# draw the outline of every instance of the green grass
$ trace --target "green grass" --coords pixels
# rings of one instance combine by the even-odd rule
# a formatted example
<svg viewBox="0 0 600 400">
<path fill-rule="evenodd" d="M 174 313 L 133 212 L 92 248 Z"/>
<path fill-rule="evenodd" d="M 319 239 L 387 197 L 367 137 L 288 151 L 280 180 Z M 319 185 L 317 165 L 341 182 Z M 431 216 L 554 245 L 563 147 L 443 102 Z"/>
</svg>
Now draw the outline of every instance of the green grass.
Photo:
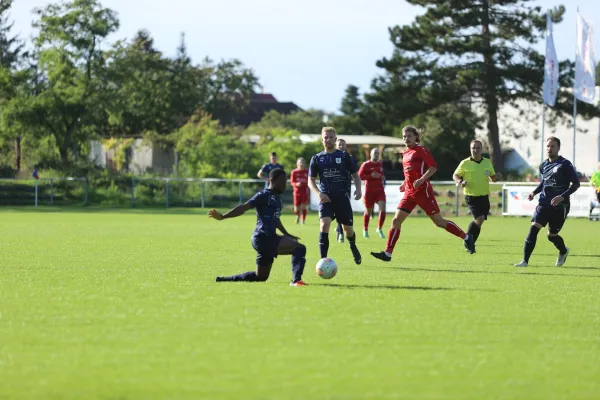
<svg viewBox="0 0 600 400">
<path fill-rule="evenodd" d="M 285 215 L 282 221 L 308 245 L 306 280 L 311 287 L 290 288 L 290 258 L 278 257 L 269 283 L 213 283 L 215 275 L 239 273 L 254 268 L 254 253 L 249 242 L 255 219 L 253 214 L 221 223 L 207 219 L 200 211 L 189 213 L 104 211 L 68 212 L 41 212 L 30 210 L 0 212 L 0 399 L 433 399 L 533 399 L 598 398 L 600 391 L 600 224 L 578 219 L 568 220 L 562 233 L 572 252 L 564 268 L 553 267 L 557 252 L 541 233 L 529 268 L 519 270 L 511 265 L 519 261 L 530 221 L 526 218 L 492 218 L 485 224 L 475 255 L 466 254 L 461 242 L 421 217 L 407 220 L 393 261 L 387 265 L 371 258 L 367 252 L 383 249 L 383 239 L 357 239 L 365 259 L 361 267 L 353 264 L 347 244 L 331 243 L 331 254 L 341 269 L 332 281 L 319 280 L 312 269 L 318 257 L 316 217 L 310 213 L 307 226 L 294 226 L 292 215 Z M 469 220 L 461 217 L 455 221 L 465 228 Z"/>
</svg>

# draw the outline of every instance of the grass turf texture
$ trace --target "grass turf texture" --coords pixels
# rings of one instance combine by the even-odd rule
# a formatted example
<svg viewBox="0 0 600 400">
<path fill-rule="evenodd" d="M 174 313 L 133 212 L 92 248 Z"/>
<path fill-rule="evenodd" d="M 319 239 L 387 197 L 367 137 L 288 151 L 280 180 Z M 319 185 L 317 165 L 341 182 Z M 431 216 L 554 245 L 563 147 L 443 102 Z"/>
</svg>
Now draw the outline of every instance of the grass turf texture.
<svg viewBox="0 0 600 400">
<path fill-rule="evenodd" d="M 331 282 L 319 279 L 313 270 L 318 257 L 318 227 L 314 212 L 308 215 L 307 226 L 294 226 L 294 215 L 283 215 L 283 223 L 309 247 L 305 279 L 311 287 L 290 288 L 290 256 L 277 258 L 269 283 L 214 283 L 214 276 L 254 270 L 254 252 L 249 242 L 255 219 L 253 214 L 218 223 L 204 216 L 205 211 L 178 213 L 133 211 L 38 212 L 31 210 L 0 211 L 0 399 L 146 399 L 179 398 L 261 399 L 520 398 L 597 398 L 600 388 L 600 265 L 599 224 L 579 219 L 568 219 L 562 234 L 572 251 L 564 268 L 553 267 L 557 252 L 542 232 L 528 269 L 511 267 L 522 258 L 522 245 L 530 224 L 527 218 L 493 218 L 485 223 L 475 255 L 467 255 L 461 242 L 423 218 L 407 219 L 393 261 L 386 264 L 371 258 L 368 252 L 382 250 L 386 241 L 376 238 L 357 240 L 364 262 L 354 266 L 347 243 L 339 244 L 331 233 L 330 256 L 339 263 L 339 273 Z M 461 217 L 455 221 L 465 229 L 469 220 Z"/>
</svg>

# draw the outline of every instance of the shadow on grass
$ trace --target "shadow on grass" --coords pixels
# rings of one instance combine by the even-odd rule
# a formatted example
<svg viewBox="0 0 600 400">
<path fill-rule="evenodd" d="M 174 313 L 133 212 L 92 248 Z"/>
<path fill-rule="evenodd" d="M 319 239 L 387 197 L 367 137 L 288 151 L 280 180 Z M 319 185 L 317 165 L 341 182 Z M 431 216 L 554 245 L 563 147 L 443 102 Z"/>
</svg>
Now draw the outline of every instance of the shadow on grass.
<svg viewBox="0 0 600 400">
<path fill-rule="evenodd" d="M 372 289 L 395 290 L 403 290 L 426 291 L 492 291 L 496 290 L 478 289 L 465 289 L 461 288 L 441 287 L 419 286 L 410 286 L 388 285 L 375 285 L 377 284 L 369 285 L 348 285 L 332 283 L 318 283 L 311 286 L 322 286 L 338 288 L 343 289 Z"/>
<path fill-rule="evenodd" d="M 87 213 L 91 214 L 96 213 L 112 213 L 135 214 L 181 214 L 202 215 L 207 213 L 210 208 L 181 208 L 175 207 L 166 209 L 164 206 L 150 206 L 141 208 L 135 208 L 123 206 L 84 206 L 78 207 L 74 206 L 62 207 L 53 206 L 33 207 L 25 206 L 23 207 L 1 207 L 0 212 L 5 213 Z M 225 210 L 225 208 L 215 207 L 218 209 Z"/>
<path fill-rule="evenodd" d="M 474 274 L 492 274 L 515 275 L 529 275 L 548 276 L 571 277 L 578 277 L 599 279 L 600 275 L 589 275 L 567 274 L 542 273 L 530 272 L 524 272 L 522 268 L 515 267 L 515 272 L 501 271 L 492 271 L 447 269 L 436 269 L 401 267 L 381 267 L 379 268 L 392 269 L 407 272 L 421 271 L 426 272 L 446 272 L 451 273 Z M 571 268 L 565 267 L 559 267 L 562 269 L 599 269 L 595 267 L 583 267 L 579 268 L 575 267 Z M 527 267 L 528 269 L 532 267 Z"/>
</svg>

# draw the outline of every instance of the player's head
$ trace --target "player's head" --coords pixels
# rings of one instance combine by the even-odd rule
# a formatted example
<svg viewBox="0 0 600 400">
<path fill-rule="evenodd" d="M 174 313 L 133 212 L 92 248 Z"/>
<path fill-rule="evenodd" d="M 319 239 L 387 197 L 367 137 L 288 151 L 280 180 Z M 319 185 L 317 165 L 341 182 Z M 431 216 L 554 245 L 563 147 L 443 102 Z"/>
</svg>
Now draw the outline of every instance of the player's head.
<svg viewBox="0 0 600 400">
<path fill-rule="evenodd" d="M 271 164 L 277 164 L 277 153 L 275 152 L 271 152 L 270 155 L 270 160 Z"/>
<path fill-rule="evenodd" d="M 325 149 L 325 150 L 330 151 L 335 149 L 337 136 L 336 138 L 336 132 L 334 128 L 332 127 L 323 127 L 321 133 L 322 139 L 322 143 Z"/>
<path fill-rule="evenodd" d="M 557 137 L 551 136 L 547 138 L 546 143 L 546 150 L 548 158 L 553 159 L 557 158 L 559 153 L 561 144 L 560 139 L 557 138 Z"/>
<path fill-rule="evenodd" d="M 270 188 L 277 193 L 282 193 L 285 191 L 287 182 L 286 178 L 286 174 L 284 170 L 279 168 L 274 168 L 276 169 L 271 170 L 269 174 L 270 184 Z"/>
<path fill-rule="evenodd" d="M 305 169 L 306 167 L 306 162 L 304 158 L 301 157 L 297 159 L 297 164 L 296 164 L 298 169 Z"/>
<path fill-rule="evenodd" d="M 340 138 L 338 139 L 337 140 L 337 148 L 341 151 L 347 151 L 347 145 L 345 140 Z"/>
<path fill-rule="evenodd" d="M 370 153 L 371 161 L 376 162 L 380 160 L 380 152 L 378 148 L 373 148 Z"/>
<path fill-rule="evenodd" d="M 473 140 L 470 144 L 470 147 L 471 157 L 478 160 L 482 157 L 483 147 L 483 145 L 481 141 L 477 140 Z"/>
<path fill-rule="evenodd" d="M 420 141 L 421 134 L 415 126 L 409 125 L 405 126 L 402 130 L 403 135 L 403 139 L 407 147 L 411 148 L 417 146 L 420 142 Z"/>
</svg>

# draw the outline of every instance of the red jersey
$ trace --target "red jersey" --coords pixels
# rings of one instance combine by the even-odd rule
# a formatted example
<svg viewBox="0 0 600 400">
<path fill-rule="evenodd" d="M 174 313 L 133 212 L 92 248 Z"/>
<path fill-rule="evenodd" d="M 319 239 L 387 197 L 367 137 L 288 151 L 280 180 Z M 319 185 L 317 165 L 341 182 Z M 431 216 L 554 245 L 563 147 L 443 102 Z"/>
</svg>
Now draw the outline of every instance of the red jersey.
<svg viewBox="0 0 600 400">
<path fill-rule="evenodd" d="M 301 170 L 299 169 L 295 169 L 291 171 L 290 178 L 290 182 L 292 185 L 294 192 L 308 190 L 308 173 L 309 173 L 308 169 Z M 300 186 L 296 185 L 300 183 Z"/>
<path fill-rule="evenodd" d="M 403 158 L 402 163 L 405 177 L 405 181 L 404 185 L 406 193 L 413 193 L 425 190 L 428 185 L 424 184 L 417 189 L 414 188 L 413 184 L 415 181 L 423 176 L 430 166 L 437 168 L 437 164 L 429 151 L 426 147 L 419 145 L 415 146 L 415 147 L 407 149 L 403 154 Z"/>
<path fill-rule="evenodd" d="M 371 192 L 384 191 L 384 187 L 383 182 L 385 180 L 382 163 L 381 161 L 374 162 L 369 160 L 362 164 L 358 172 L 360 179 L 365 182 L 365 192 Z M 373 171 L 381 176 L 375 179 L 372 175 Z"/>
</svg>

